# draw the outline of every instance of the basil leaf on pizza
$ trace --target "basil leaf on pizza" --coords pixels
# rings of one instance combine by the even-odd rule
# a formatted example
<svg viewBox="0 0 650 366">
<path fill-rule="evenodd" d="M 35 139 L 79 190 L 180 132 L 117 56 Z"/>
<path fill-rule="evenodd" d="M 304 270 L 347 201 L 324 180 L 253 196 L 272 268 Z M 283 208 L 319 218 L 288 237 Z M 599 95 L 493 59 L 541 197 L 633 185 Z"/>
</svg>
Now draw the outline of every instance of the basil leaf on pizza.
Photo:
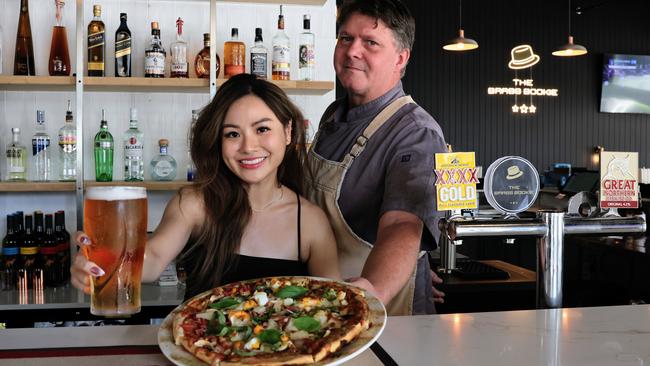
<svg viewBox="0 0 650 366">
<path fill-rule="evenodd" d="M 308 290 L 307 288 L 299 286 L 286 286 L 281 289 L 277 292 L 276 296 L 280 298 L 296 298 L 306 293 Z"/>
<path fill-rule="evenodd" d="M 336 352 L 342 347 L 351 342 L 369 327 L 369 307 L 364 294 L 360 289 L 337 282 L 303 277 L 272 277 L 234 283 L 219 287 L 190 299 L 173 316 L 173 332 L 175 343 L 210 365 L 258 365 L 265 366 L 285 364 L 307 364 L 318 362 Z"/>
</svg>

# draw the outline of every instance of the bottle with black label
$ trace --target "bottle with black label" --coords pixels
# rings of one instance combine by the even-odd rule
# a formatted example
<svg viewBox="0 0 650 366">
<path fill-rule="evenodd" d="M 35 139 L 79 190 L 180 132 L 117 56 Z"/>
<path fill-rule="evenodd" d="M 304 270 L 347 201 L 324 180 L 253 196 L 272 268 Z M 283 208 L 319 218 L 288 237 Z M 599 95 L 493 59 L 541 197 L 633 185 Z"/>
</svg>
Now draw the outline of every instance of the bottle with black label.
<svg viewBox="0 0 650 366">
<path fill-rule="evenodd" d="M 105 75 L 105 26 L 101 18 L 101 5 L 93 5 L 93 11 L 94 17 L 88 26 L 87 46 L 88 50 L 87 58 L 88 76 L 99 76 L 101 77 Z"/>
<path fill-rule="evenodd" d="M 145 73 L 145 77 L 158 78 L 164 78 L 166 53 L 162 45 L 160 37 L 160 31 L 158 22 L 151 22 L 151 31 L 152 37 L 149 45 L 145 51 L 145 59 L 144 63 Z"/>
<path fill-rule="evenodd" d="M 0 290 L 12 290 L 16 289 L 16 280 L 17 270 L 20 266 L 19 257 L 19 250 L 17 238 L 15 234 L 15 228 L 14 224 L 15 220 L 15 214 L 6 215 L 7 221 L 7 233 L 2 242 L 2 280 L 0 283 Z"/>
<path fill-rule="evenodd" d="M 53 231 L 53 214 L 45 214 L 45 230 L 39 250 L 40 256 L 40 261 L 42 265 L 44 277 L 44 283 L 45 287 L 53 287 L 61 283 L 60 278 L 61 274 L 60 265 L 58 261 L 57 250 L 57 241 Z"/>
<path fill-rule="evenodd" d="M 33 288 L 33 277 L 36 270 L 40 268 L 40 264 L 38 260 L 39 250 L 36 236 L 32 234 L 32 215 L 25 215 L 25 234 L 24 239 L 20 248 L 20 255 L 21 269 L 26 280 L 27 288 Z"/>
<path fill-rule="evenodd" d="M 255 28 L 255 41 L 254 45 L 251 49 L 251 53 L 250 60 L 251 58 L 250 71 L 251 73 L 261 79 L 266 80 L 268 76 L 268 51 L 263 42 L 262 32 L 262 28 Z"/>
<path fill-rule="evenodd" d="M 115 77 L 132 77 L 131 70 L 131 33 L 127 25 L 127 13 L 120 13 L 120 25 L 116 31 L 115 38 Z"/>
</svg>

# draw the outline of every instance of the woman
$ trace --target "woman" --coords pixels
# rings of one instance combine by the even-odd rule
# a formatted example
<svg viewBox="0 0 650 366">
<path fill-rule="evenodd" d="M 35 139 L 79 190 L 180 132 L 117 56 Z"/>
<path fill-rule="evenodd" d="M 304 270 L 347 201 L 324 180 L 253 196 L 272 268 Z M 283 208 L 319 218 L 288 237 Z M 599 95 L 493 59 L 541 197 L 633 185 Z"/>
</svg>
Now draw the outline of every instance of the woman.
<svg viewBox="0 0 650 366">
<path fill-rule="evenodd" d="M 194 185 L 184 188 L 168 203 L 159 225 L 147 243 L 144 262 L 142 282 L 155 281 L 167 265 L 185 249 L 182 258 L 188 273 L 186 298 L 222 284 L 245 279 L 278 275 L 308 275 L 340 279 L 335 240 L 326 216 L 318 207 L 301 197 L 303 176 L 303 163 L 306 156 L 304 122 L 302 115 L 279 87 L 248 74 L 241 74 L 231 78 L 221 87 L 212 101 L 201 113 L 192 132 L 191 155 L 197 167 L 198 179 Z M 78 253 L 72 267 L 72 285 L 89 293 L 89 276 L 103 276 L 103 270 Z M 82 232 L 75 237 L 79 243 L 90 244 L 90 239 Z"/>
</svg>

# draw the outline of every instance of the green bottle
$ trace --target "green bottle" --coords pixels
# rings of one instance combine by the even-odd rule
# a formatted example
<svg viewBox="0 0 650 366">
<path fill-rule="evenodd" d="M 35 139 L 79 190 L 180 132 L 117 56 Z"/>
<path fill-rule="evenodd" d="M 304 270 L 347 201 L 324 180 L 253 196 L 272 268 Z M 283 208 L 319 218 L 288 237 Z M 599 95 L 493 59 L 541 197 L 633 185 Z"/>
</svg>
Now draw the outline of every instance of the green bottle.
<svg viewBox="0 0 650 366">
<path fill-rule="evenodd" d="M 99 132 L 95 135 L 94 142 L 95 169 L 96 181 L 101 182 L 108 182 L 112 181 L 113 171 L 113 164 L 114 142 L 113 137 L 108 130 L 107 123 L 105 116 L 105 112 L 102 108 L 102 118 Z"/>
</svg>

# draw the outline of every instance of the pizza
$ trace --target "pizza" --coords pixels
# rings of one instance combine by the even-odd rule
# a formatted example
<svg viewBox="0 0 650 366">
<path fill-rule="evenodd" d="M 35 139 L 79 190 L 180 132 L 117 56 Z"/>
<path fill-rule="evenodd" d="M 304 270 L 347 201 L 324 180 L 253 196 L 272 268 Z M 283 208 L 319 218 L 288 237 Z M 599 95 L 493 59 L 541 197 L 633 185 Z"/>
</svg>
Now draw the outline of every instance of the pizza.
<svg viewBox="0 0 650 366">
<path fill-rule="evenodd" d="M 339 282 L 307 277 L 271 277 L 238 282 L 216 288 L 191 298 L 173 314 L 172 332 L 175 344 L 185 349 L 199 359 L 213 366 L 258 365 L 299 365 L 319 362 L 349 343 L 370 327 L 370 311 L 363 290 Z"/>
</svg>

